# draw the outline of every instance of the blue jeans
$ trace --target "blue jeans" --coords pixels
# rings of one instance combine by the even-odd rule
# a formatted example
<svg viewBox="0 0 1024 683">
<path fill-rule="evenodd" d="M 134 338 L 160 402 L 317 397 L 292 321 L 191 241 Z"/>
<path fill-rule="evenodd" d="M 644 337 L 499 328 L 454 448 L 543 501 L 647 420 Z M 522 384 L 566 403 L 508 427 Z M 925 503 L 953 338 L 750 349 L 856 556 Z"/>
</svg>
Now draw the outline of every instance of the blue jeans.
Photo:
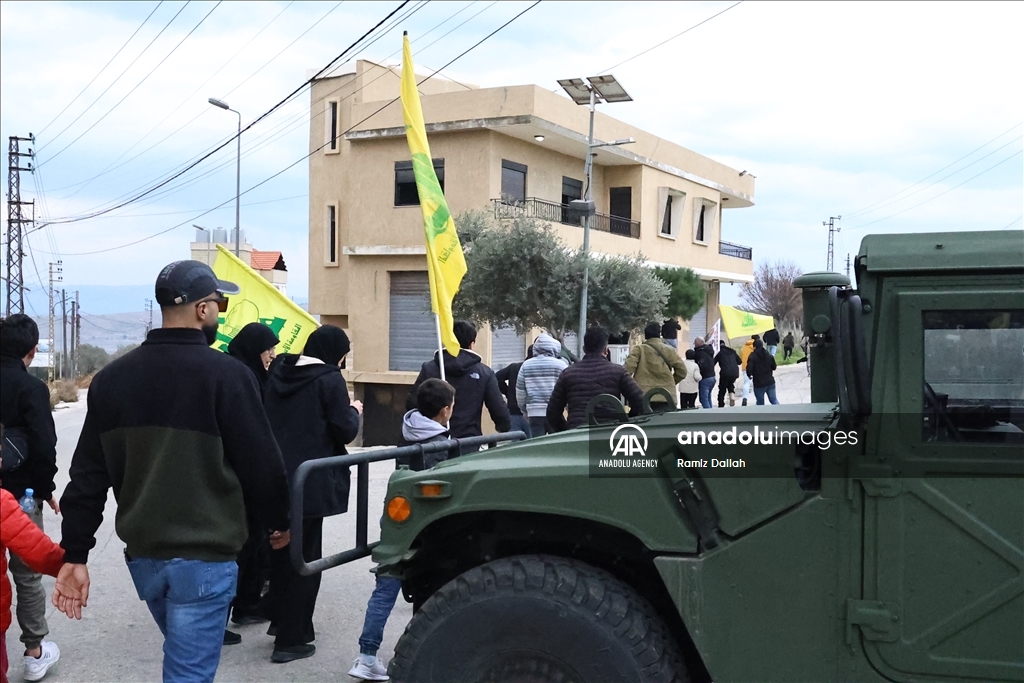
<svg viewBox="0 0 1024 683">
<path fill-rule="evenodd" d="M 777 345 L 771 345 L 766 347 L 770 355 L 774 358 L 776 354 L 777 350 Z"/>
<path fill-rule="evenodd" d="M 523 415 L 511 415 L 511 431 L 521 431 L 525 433 L 527 439 L 531 438 L 531 431 L 528 419 Z"/>
<path fill-rule="evenodd" d="M 532 417 L 528 418 L 529 424 L 529 434 L 531 438 L 545 435 L 547 432 L 547 426 L 546 416 L 539 417 Z"/>
<path fill-rule="evenodd" d="M 712 409 L 711 394 L 716 382 L 716 377 L 708 377 L 700 380 L 698 386 L 700 405 L 705 409 Z"/>
<path fill-rule="evenodd" d="M 754 387 L 754 391 L 757 405 L 763 405 L 765 404 L 764 400 L 766 395 L 772 405 L 778 405 L 779 403 L 776 397 L 776 384 L 772 384 L 766 387 Z"/>
<path fill-rule="evenodd" d="M 384 628 L 401 590 L 401 581 L 393 578 L 377 576 L 375 586 L 367 605 L 362 633 L 358 641 L 361 654 L 376 656 L 383 639 Z"/>
<path fill-rule="evenodd" d="M 235 561 L 219 562 L 179 559 L 162 560 L 145 558 L 127 559 L 127 564 L 140 599 L 145 601 L 164 638 L 163 681 L 178 683 L 205 683 L 213 681 L 220 661 L 224 630 L 230 603 L 235 594 L 237 581 L 237 565 Z"/>
</svg>

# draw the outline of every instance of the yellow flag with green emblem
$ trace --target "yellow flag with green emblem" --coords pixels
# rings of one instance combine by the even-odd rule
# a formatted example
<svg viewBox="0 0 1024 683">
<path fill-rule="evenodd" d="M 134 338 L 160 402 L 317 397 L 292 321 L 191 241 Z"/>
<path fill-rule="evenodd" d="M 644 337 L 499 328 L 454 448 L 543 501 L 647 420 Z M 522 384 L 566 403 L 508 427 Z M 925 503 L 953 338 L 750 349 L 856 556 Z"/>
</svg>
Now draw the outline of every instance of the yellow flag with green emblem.
<svg viewBox="0 0 1024 683">
<path fill-rule="evenodd" d="M 748 338 L 754 334 L 759 334 L 774 328 L 775 324 L 772 316 L 753 313 L 741 310 L 731 306 L 719 305 L 722 322 L 725 328 L 727 337 L 731 340 L 743 339 Z"/>
<path fill-rule="evenodd" d="M 406 132 L 412 160 L 414 175 L 424 221 L 427 260 L 432 309 L 439 319 L 442 344 L 453 357 L 458 355 L 460 346 L 453 330 L 452 302 L 467 268 L 455 225 L 433 167 L 427 138 L 408 37 L 404 36 L 401 84 L 401 99 Z"/>
<path fill-rule="evenodd" d="M 240 289 L 239 294 L 230 296 L 227 311 L 220 314 L 217 337 L 212 347 L 225 353 L 229 343 L 246 324 L 257 321 L 270 328 L 280 340 L 276 350 L 280 353 L 301 353 L 309 334 L 320 326 L 315 319 L 222 245 L 217 244 L 218 254 L 212 269 L 218 278 L 237 284 Z"/>
</svg>

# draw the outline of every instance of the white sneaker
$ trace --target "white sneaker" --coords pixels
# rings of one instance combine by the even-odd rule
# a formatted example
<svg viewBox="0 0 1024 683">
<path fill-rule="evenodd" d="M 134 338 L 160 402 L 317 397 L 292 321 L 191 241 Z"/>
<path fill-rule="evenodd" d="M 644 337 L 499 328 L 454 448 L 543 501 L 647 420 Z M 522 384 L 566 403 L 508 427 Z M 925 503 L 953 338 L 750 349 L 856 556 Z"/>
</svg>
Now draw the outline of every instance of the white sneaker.
<svg viewBox="0 0 1024 683">
<path fill-rule="evenodd" d="M 39 657 L 24 656 L 24 672 L 23 676 L 25 681 L 38 681 L 42 679 L 50 668 L 60 659 L 60 652 L 58 647 L 53 641 L 42 641 L 40 645 L 41 649 L 41 653 Z"/>
<path fill-rule="evenodd" d="M 356 678 L 368 681 L 388 681 L 389 677 L 385 668 L 380 658 L 376 658 L 372 666 L 364 663 L 361 658 L 357 657 L 351 669 L 349 670 L 348 675 Z"/>
</svg>

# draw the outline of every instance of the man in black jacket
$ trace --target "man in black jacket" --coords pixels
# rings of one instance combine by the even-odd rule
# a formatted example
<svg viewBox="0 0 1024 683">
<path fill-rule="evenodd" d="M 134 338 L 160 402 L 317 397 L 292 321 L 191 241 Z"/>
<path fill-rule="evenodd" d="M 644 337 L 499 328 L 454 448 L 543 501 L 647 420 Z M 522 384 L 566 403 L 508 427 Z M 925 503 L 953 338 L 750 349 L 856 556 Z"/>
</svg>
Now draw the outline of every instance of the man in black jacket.
<svg viewBox="0 0 1024 683">
<path fill-rule="evenodd" d="M 467 321 L 457 321 L 454 325 L 454 333 L 460 344 L 461 350 L 456 358 L 444 351 L 445 380 L 456 390 L 455 406 L 449 425 L 452 438 L 464 438 L 482 435 L 481 421 L 482 407 L 486 406 L 497 431 L 506 432 L 512 427 L 509 409 L 500 391 L 494 373 L 473 350 L 477 336 L 475 325 Z M 433 359 L 423 364 L 420 372 L 406 400 L 406 411 L 416 409 L 416 393 L 419 385 L 427 378 L 440 378 L 440 368 L 436 353 Z M 477 449 L 463 449 L 463 454 Z"/>
<path fill-rule="evenodd" d="M 510 414 L 512 431 L 523 431 L 527 438 L 531 438 L 531 433 L 528 420 L 523 414 L 522 408 L 519 404 L 516 393 L 516 386 L 519 372 L 524 362 L 533 357 L 533 344 L 527 350 L 526 360 L 510 364 L 494 373 L 498 383 L 499 389 L 506 399 Z"/>
<path fill-rule="evenodd" d="M 596 326 L 588 329 L 584 337 L 584 358 L 560 373 L 549 400 L 546 415 L 548 424 L 553 431 L 562 431 L 587 424 L 586 407 L 595 396 L 602 394 L 625 397 L 630 407 L 630 416 L 643 413 L 643 391 L 622 366 L 610 362 L 608 356 L 608 331 L 602 327 Z M 599 407 L 595 412 L 599 416 L 607 413 Z M 567 408 L 568 420 L 564 414 Z"/>
<path fill-rule="evenodd" d="M 698 384 L 699 400 L 703 409 L 712 409 L 711 394 L 716 382 L 715 369 L 714 351 L 711 345 L 705 343 L 703 338 L 698 337 L 694 340 L 695 360 L 701 372 L 701 378 Z"/>
<path fill-rule="evenodd" d="M 772 328 L 764 333 L 763 338 L 763 342 L 768 354 L 774 358 L 777 351 L 777 347 L 780 342 L 780 333 L 776 328 Z"/>
<path fill-rule="evenodd" d="M 724 408 L 725 393 L 728 393 L 730 406 L 735 406 L 735 383 L 739 376 L 740 357 L 734 350 L 723 341 L 719 346 L 719 351 L 714 360 L 719 368 L 718 408 Z"/>
<path fill-rule="evenodd" d="M 248 368 L 210 347 L 216 336 L 219 312 L 226 311 L 226 294 L 239 292 L 235 284 L 217 280 L 209 266 L 195 261 L 179 261 L 166 266 L 157 278 L 155 295 L 164 321 L 139 348 L 106 366 L 93 379 L 88 396 L 88 412 L 70 468 L 70 481 L 61 499 L 64 516 L 61 541 L 66 561 L 57 578 L 52 603 L 70 617 L 80 618 L 90 593 L 87 561 L 111 486 L 117 501 L 116 530 L 126 545 L 125 558 L 140 599 L 145 600 L 164 638 L 163 681 L 213 680 L 218 665 L 228 608 L 236 589 L 237 556 L 247 536 L 246 509 L 254 511 L 268 530 L 272 547 L 283 547 L 289 541 L 288 492 L 284 465 L 261 402 L 257 382 Z"/>
<path fill-rule="evenodd" d="M 15 314 L 0 322 L 0 421 L 7 430 L 7 436 L 23 453 L 25 459 L 15 469 L 3 473 L 3 488 L 11 492 L 16 499 L 21 499 L 29 488 L 33 490 L 34 506 L 29 516 L 39 528 L 43 529 L 42 501 L 46 501 L 55 513 L 59 513 L 58 501 L 53 496 L 56 467 L 56 434 L 49 401 L 49 391 L 45 383 L 29 374 L 27 369 L 35 357 L 39 336 L 38 325 L 27 315 Z M 59 650 L 54 642 L 43 640 L 48 633 L 46 594 L 40 575 L 27 566 L 18 556 L 12 553 L 10 567 L 17 593 L 17 619 L 22 632 L 21 639 L 25 646 L 24 662 L 27 680 L 39 680 L 59 657 Z"/>
</svg>

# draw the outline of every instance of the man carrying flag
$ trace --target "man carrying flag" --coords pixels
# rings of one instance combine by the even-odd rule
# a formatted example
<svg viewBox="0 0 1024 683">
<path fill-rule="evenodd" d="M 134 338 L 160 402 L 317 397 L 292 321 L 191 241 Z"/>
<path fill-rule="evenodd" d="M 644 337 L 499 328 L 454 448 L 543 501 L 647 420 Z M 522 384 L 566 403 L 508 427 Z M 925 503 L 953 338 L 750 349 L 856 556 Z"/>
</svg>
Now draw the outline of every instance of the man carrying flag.
<svg viewBox="0 0 1024 683">
<path fill-rule="evenodd" d="M 493 372 L 473 350 L 476 339 L 476 327 L 467 321 L 453 321 L 452 302 L 467 268 L 454 223 L 433 168 L 415 76 L 408 35 L 404 37 L 401 97 L 406 130 L 417 189 L 423 214 L 432 308 L 438 321 L 439 351 L 433 360 L 424 363 L 406 402 L 407 411 L 416 408 L 416 394 L 419 384 L 431 377 L 447 380 L 456 390 L 455 407 L 450 423 L 450 433 L 453 439 L 481 435 L 481 412 L 485 403 L 498 431 L 508 431 L 511 425 L 510 414 Z"/>
</svg>

